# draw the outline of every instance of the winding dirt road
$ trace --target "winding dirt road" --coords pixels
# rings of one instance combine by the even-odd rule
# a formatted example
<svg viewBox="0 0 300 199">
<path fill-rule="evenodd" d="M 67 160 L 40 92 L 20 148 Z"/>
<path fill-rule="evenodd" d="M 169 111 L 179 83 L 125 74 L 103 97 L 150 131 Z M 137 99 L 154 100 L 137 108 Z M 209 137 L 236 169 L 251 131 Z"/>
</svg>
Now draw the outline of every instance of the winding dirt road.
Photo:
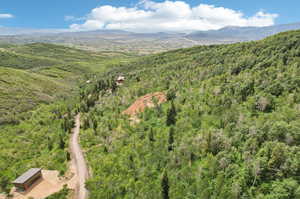
<svg viewBox="0 0 300 199">
<path fill-rule="evenodd" d="M 75 198 L 78 199 L 87 199 L 88 195 L 88 191 L 85 187 L 85 183 L 89 176 L 88 168 L 82 151 L 79 142 L 80 122 L 80 114 L 78 114 L 75 118 L 75 128 L 73 129 L 73 133 L 71 139 L 70 148 L 72 160 L 72 164 L 74 165 L 76 169 L 75 170 L 78 181 L 77 184 L 75 191 Z"/>
</svg>

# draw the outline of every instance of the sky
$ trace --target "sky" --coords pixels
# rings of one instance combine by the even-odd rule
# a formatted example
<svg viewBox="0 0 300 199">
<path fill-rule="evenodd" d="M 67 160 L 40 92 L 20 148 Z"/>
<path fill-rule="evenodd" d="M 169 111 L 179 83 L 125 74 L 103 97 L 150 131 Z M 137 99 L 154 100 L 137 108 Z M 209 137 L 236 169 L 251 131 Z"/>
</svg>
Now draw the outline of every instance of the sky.
<svg viewBox="0 0 300 199">
<path fill-rule="evenodd" d="M 1 0 L 0 7 L 0 27 L 7 27 L 29 28 L 42 29 L 65 29 L 76 30 L 117 29 L 138 32 L 155 32 L 166 31 L 183 32 L 193 30 L 205 30 L 218 29 L 227 26 L 267 26 L 277 24 L 282 24 L 300 22 L 300 12 L 298 11 L 300 4 L 300 0 L 193 0 L 90 0 Z"/>
</svg>

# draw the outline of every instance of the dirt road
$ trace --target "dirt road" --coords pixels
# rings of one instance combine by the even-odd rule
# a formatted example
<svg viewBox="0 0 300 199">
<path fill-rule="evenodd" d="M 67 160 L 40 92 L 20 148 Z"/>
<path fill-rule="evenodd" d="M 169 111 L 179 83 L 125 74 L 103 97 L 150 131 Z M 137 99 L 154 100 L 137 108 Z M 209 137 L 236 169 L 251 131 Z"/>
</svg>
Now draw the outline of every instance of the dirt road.
<svg viewBox="0 0 300 199">
<path fill-rule="evenodd" d="M 88 168 L 82 151 L 79 142 L 80 122 L 80 114 L 78 114 L 75 118 L 75 128 L 73 129 L 73 133 L 71 139 L 70 148 L 72 160 L 72 164 L 75 166 L 76 174 L 78 177 L 78 183 L 76 187 L 75 194 L 76 192 L 76 199 L 87 199 L 88 195 L 88 191 L 85 187 L 85 183 L 87 179 L 89 176 Z"/>
</svg>

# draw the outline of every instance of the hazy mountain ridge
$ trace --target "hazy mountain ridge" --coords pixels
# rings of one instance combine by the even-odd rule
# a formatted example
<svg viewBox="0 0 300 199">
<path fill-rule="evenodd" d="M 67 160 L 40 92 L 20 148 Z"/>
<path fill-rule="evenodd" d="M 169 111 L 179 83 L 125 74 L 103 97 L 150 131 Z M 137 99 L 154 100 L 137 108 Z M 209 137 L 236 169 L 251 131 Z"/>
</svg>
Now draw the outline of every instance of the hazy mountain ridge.
<svg viewBox="0 0 300 199">
<path fill-rule="evenodd" d="M 226 27 L 218 30 L 202 31 L 198 31 L 187 34 L 187 33 L 158 32 L 156 33 L 136 33 L 120 30 L 98 30 L 92 31 L 72 32 L 69 30 L 57 30 L 53 29 L 47 30 L 23 29 L 18 29 L 0 28 L 0 43 L 8 43 L 21 44 L 41 42 L 48 43 L 60 44 L 77 47 L 83 49 L 99 51 L 118 51 L 139 54 L 145 54 L 161 52 L 174 49 L 191 47 L 197 45 L 223 44 L 228 43 L 232 43 L 244 41 L 258 40 L 277 33 L 290 30 L 300 29 L 300 23 L 296 23 L 292 24 L 288 24 L 265 27 Z"/>
<path fill-rule="evenodd" d="M 196 40 L 203 40 L 224 41 L 233 41 L 231 42 L 240 41 L 246 41 L 263 39 L 264 38 L 281 32 L 300 29 L 300 23 L 295 23 L 291 24 L 287 24 L 279 25 L 264 27 L 236 27 L 232 26 L 223 28 L 218 30 L 204 31 L 198 31 L 187 35 L 188 38 Z"/>
<path fill-rule="evenodd" d="M 68 31 L 69 30 L 63 29 L 40 29 L 22 28 L 16 28 L 4 27 L 0 27 L 0 36 L 7 36 L 20 35 L 24 35 L 41 34 L 51 34 L 60 33 Z"/>
<path fill-rule="evenodd" d="M 191 41 L 184 38 L 184 34 L 170 33 L 154 33 L 148 34 L 125 32 L 127 31 L 111 30 L 97 30 L 99 31 L 76 32 L 72 32 L 41 34 L 28 34 L 14 35 L 0 36 L 0 43 L 17 44 L 35 43 L 38 42 L 60 44 L 71 46 L 75 46 L 83 49 L 101 51 L 115 51 L 128 52 L 136 54 L 146 54 L 160 52 L 174 49 L 190 47 L 196 44 L 201 44 L 203 43 Z"/>
</svg>

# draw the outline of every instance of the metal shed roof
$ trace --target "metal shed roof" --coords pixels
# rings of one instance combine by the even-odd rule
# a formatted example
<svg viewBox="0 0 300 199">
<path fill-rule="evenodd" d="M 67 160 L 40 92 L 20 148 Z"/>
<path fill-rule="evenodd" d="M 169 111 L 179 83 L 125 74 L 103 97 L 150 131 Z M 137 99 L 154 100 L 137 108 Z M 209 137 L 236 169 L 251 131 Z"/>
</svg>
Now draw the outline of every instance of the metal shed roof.
<svg viewBox="0 0 300 199">
<path fill-rule="evenodd" d="M 40 168 L 32 168 L 30 169 L 26 172 L 20 176 L 15 180 L 14 179 L 13 183 L 18 184 L 22 184 L 29 180 L 32 177 L 38 173 L 43 169 Z"/>
</svg>

